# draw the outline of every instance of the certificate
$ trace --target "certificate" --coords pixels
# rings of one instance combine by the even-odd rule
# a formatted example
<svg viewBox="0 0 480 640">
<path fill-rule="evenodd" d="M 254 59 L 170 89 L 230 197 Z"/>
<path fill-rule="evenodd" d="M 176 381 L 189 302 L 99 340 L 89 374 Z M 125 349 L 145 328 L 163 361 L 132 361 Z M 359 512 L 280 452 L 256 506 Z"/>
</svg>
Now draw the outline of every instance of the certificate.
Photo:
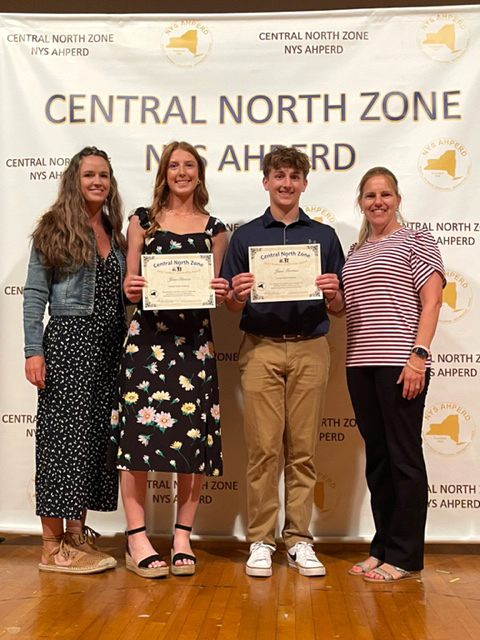
<svg viewBox="0 0 480 640">
<path fill-rule="evenodd" d="M 256 278 L 251 294 L 251 303 L 266 302 L 310 300 L 315 299 L 321 300 L 323 296 L 322 290 L 315 285 L 316 278 L 321 272 L 321 244 L 301 244 L 295 245 L 249 246 L 249 268 Z"/>
<path fill-rule="evenodd" d="M 214 277 L 213 253 L 196 254 L 156 255 L 142 255 L 142 274 L 148 283 L 143 290 L 143 306 L 144 310 L 179 309 L 192 309 L 211 308 L 215 307 L 215 293 L 211 286 L 211 281 Z"/>
</svg>

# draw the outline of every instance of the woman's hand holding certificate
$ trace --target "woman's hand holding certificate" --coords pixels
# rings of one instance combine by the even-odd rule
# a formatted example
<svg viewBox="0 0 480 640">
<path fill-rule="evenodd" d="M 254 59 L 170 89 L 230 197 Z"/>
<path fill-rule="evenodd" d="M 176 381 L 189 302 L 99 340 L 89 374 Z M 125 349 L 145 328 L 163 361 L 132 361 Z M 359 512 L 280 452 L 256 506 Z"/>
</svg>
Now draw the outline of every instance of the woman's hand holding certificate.
<svg viewBox="0 0 480 640">
<path fill-rule="evenodd" d="M 125 294 L 129 300 L 133 303 L 138 303 L 141 299 L 146 282 L 144 276 L 132 275 L 126 275 L 123 286 Z"/>
<path fill-rule="evenodd" d="M 215 292 L 212 288 L 211 283 L 214 277 L 214 270 L 213 253 L 201 254 L 154 255 L 142 255 L 142 273 L 147 282 L 147 286 L 143 289 L 143 309 L 148 310 L 171 309 L 188 309 L 211 308 L 215 307 Z"/>
</svg>

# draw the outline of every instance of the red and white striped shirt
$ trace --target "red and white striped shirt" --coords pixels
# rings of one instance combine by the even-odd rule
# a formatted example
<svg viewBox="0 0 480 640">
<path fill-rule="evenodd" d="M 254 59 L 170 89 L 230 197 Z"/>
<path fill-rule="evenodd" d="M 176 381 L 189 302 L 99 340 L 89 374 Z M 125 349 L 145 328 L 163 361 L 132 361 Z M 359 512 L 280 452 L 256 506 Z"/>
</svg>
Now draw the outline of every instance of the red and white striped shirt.
<svg viewBox="0 0 480 640">
<path fill-rule="evenodd" d="M 358 251 L 355 244 L 350 248 L 343 271 L 343 282 L 345 295 L 347 319 L 347 345 L 346 366 L 404 366 L 415 343 L 422 306 L 418 292 L 436 270 L 445 278 L 445 273 L 441 255 L 432 235 L 426 230 L 414 231 L 407 227 L 402 227 L 379 241 L 367 241 Z"/>
</svg>

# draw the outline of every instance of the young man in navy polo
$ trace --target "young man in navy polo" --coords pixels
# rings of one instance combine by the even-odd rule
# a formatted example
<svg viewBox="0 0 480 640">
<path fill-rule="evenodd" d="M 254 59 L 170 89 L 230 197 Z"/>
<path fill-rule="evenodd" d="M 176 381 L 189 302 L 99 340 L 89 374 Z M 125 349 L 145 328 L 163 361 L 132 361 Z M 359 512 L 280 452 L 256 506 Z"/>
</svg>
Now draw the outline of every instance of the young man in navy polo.
<svg viewBox="0 0 480 640">
<path fill-rule="evenodd" d="M 263 184 L 270 197 L 270 206 L 263 215 L 240 227 L 233 235 L 222 274 L 231 284 L 232 289 L 226 302 L 230 311 L 242 311 L 240 327 L 245 333 L 240 347 L 239 360 L 245 408 L 244 429 L 248 454 L 247 479 L 248 525 L 247 539 L 250 543 L 250 555 L 246 565 L 246 574 L 265 578 L 272 575 L 272 555 L 275 550 L 275 529 L 279 507 L 278 486 L 278 464 L 283 449 L 285 460 L 284 468 L 285 488 L 285 520 L 282 533 L 287 550 L 288 562 L 304 576 L 325 576 L 325 568 L 315 555 L 309 525 L 311 520 L 316 473 L 314 460 L 321 422 L 330 361 L 330 352 L 326 337 L 329 327 L 327 308 L 335 313 L 344 307 L 344 298 L 339 284 L 345 257 L 334 229 L 311 219 L 299 207 L 300 196 L 305 191 L 310 164 L 308 157 L 294 148 L 280 147 L 266 155 L 263 167 Z M 251 303 L 250 297 L 255 276 L 249 272 L 248 246 L 305 244 L 316 243 L 321 245 L 322 274 L 317 277 L 315 283 L 324 292 L 323 300 Z"/>
</svg>

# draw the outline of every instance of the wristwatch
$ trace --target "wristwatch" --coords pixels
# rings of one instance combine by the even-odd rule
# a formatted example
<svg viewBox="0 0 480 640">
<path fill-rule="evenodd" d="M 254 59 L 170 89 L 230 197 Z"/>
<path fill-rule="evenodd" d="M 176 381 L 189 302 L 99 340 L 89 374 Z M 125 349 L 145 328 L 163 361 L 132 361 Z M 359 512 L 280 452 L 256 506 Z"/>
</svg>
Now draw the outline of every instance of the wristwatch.
<svg viewBox="0 0 480 640">
<path fill-rule="evenodd" d="M 413 353 L 420 357 L 420 358 L 427 359 L 429 355 L 429 350 L 424 347 L 420 346 L 414 346 L 412 349 L 411 353 Z"/>
</svg>

